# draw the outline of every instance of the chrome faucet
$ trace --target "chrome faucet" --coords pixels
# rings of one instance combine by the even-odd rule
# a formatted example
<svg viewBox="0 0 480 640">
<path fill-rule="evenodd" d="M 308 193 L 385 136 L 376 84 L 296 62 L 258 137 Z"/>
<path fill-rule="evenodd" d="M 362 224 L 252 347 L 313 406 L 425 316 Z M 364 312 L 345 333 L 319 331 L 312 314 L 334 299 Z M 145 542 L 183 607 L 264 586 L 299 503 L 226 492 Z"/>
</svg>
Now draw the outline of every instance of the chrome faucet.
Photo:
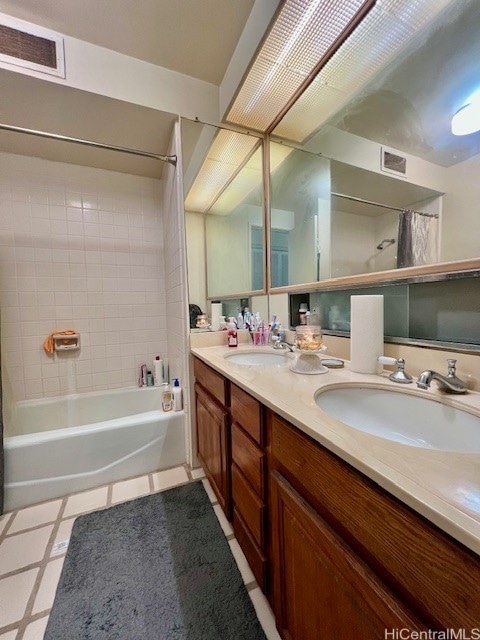
<svg viewBox="0 0 480 640">
<path fill-rule="evenodd" d="M 293 346 L 282 340 L 281 336 L 274 336 L 276 335 L 272 336 L 271 340 L 273 344 L 273 349 L 279 350 L 283 350 L 287 349 L 293 352 Z"/>
<path fill-rule="evenodd" d="M 456 376 L 456 359 L 448 359 L 448 372 L 446 377 L 433 370 L 425 370 L 418 376 L 417 383 L 417 387 L 424 389 L 429 389 L 432 380 L 437 380 L 440 389 L 448 393 L 462 394 L 467 392 L 466 384 Z"/>
</svg>

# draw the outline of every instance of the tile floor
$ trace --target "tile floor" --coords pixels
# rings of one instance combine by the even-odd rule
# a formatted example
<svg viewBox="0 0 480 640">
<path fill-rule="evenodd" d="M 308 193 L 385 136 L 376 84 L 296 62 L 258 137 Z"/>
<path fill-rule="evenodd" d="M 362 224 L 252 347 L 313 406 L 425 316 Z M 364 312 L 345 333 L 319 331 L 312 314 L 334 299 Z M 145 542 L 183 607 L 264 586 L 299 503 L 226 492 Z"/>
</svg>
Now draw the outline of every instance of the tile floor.
<svg viewBox="0 0 480 640">
<path fill-rule="evenodd" d="M 208 482 L 204 476 L 203 470 L 182 466 L 132 478 L 16 511 L 0 516 L 0 640 L 42 640 L 61 571 L 72 527 L 76 516 L 135 498 L 160 491 L 201 478 L 232 551 L 268 640 L 280 640 L 268 602 L 258 586 L 233 533 L 232 527 L 225 517 Z"/>
</svg>

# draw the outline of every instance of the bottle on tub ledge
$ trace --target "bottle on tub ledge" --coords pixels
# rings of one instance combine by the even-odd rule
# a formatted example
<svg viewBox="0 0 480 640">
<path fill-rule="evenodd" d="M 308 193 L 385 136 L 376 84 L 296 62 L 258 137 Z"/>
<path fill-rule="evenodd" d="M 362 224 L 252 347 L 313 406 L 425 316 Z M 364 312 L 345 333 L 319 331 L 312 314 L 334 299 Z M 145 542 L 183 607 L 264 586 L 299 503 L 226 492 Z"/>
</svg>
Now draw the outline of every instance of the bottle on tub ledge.
<svg viewBox="0 0 480 640">
<path fill-rule="evenodd" d="M 164 383 L 163 387 L 162 396 L 162 408 L 164 412 L 171 411 L 173 408 L 173 396 L 171 388 L 168 383 Z"/>
<path fill-rule="evenodd" d="M 178 378 L 173 378 L 173 386 L 171 391 L 173 400 L 173 411 L 181 411 L 183 407 L 182 390 L 180 386 L 180 382 Z"/>
<path fill-rule="evenodd" d="M 158 387 L 162 385 L 164 380 L 163 373 L 163 368 L 164 364 L 161 356 L 157 355 L 153 362 L 153 368 L 154 386 Z"/>
</svg>

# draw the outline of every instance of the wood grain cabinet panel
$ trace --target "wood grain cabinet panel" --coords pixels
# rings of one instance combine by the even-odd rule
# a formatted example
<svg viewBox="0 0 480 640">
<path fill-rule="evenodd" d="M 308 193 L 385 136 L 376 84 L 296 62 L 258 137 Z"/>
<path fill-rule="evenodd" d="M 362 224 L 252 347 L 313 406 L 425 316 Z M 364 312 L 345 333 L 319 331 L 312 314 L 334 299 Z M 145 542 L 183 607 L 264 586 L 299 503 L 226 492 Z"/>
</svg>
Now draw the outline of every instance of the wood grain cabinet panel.
<svg viewBox="0 0 480 640">
<path fill-rule="evenodd" d="M 375 572 L 386 585 L 414 612 L 416 617 L 433 629 L 443 628 L 470 629 L 480 627 L 480 561 L 478 557 L 344 462 L 277 416 L 273 414 L 271 440 L 272 466 L 285 477 L 315 510 Z"/>
<path fill-rule="evenodd" d="M 255 442 L 261 446 L 264 444 L 264 433 L 262 417 L 262 406 L 257 400 L 232 383 L 231 388 L 231 413 L 233 421 L 239 423 L 246 432 L 252 437 Z"/>
<path fill-rule="evenodd" d="M 207 365 L 197 358 L 194 358 L 194 371 L 195 381 L 210 393 L 219 403 L 225 407 L 229 407 L 228 388 L 228 383 L 226 379 Z"/>
<path fill-rule="evenodd" d="M 369 568 L 359 560 L 343 541 L 302 498 L 281 475 L 272 474 L 272 494 L 276 500 L 277 526 L 278 535 L 276 564 L 279 569 L 279 576 L 281 603 L 280 614 L 277 624 L 285 640 L 385 640 L 385 630 L 403 629 L 418 630 L 426 629 L 388 591 Z"/>
<path fill-rule="evenodd" d="M 237 423 L 232 423 L 232 460 L 242 472 L 261 499 L 265 497 L 265 482 L 264 473 L 266 456 L 262 449 L 257 446 L 249 437 Z"/>
<path fill-rule="evenodd" d="M 195 383 L 196 405 L 197 449 L 197 454 L 221 506 L 229 519 L 231 515 L 231 504 L 229 438 L 230 440 L 228 413 L 210 397 L 208 393 L 199 385 Z"/>
<path fill-rule="evenodd" d="M 257 545 L 262 548 L 265 542 L 265 504 L 252 489 L 239 469 L 234 463 L 232 466 L 232 485 L 233 503 L 242 516 L 250 531 Z"/>
</svg>

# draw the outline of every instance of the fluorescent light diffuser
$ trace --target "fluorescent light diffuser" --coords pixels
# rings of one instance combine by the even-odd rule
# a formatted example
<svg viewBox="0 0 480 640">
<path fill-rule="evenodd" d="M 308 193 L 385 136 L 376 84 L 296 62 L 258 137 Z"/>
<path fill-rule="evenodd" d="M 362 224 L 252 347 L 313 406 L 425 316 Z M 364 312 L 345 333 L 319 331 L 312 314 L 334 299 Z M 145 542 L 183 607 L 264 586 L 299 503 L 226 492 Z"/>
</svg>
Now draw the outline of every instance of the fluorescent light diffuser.
<svg viewBox="0 0 480 640">
<path fill-rule="evenodd" d="M 252 129 L 265 132 L 312 72 L 320 60 L 337 40 L 368 0 L 286 0 L 283 7 L 262 46 L 227 116 L 227 121 Z"/>
<path fill-rule="evenodd" d="M 421 29 L 428 25 L 447 7 L 453 4 L 456 0 L 413 0 L 407 3 L 402 0 L 379 0 L 344 43 L 319 72 L 314 80 L 285 115 L 272 132 L 277 136 L 297 142 L 302 142 L 351 100 L 352 96 L 359 93 L 375 76 L 398 56 L 418 34 Z"/>
<path fill-rule="evenodd" d="M 196 178 L 185 199 L 185 210 L 195 212 L 203 212 L 207 211 L 253 150 L 260 142 L 258 138 L 224 129 L 219 129 Z"/>
</svg>

